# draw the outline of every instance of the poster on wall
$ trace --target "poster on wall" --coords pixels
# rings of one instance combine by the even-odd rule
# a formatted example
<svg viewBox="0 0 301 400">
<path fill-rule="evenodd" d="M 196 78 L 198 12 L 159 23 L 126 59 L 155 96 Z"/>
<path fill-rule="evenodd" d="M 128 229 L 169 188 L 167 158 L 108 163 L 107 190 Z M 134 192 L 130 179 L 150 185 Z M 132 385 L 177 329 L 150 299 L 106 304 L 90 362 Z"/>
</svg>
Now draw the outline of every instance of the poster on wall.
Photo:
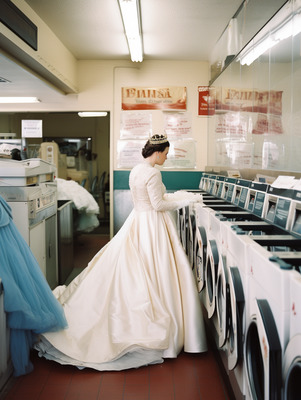
<svg viewBox="0 0 301 400">
<path fill-rule="evenodd" d="M 253 143 L 228 142 L 216 142 L 216 153 L 217 165 L 228 166 L 234 167 L 240 169 L 248 168 L 252 168 L 254 147 Z"/>
<path fill-rule="evenodd" d="M 185 140 L 180 140 L 170 141 L 170 147 L 168 157 L 164 164 L 164 168 L 171 168 L 192 169 L 196 169 L 196 142 L 192 139 L 187 139 Z"/>
<path fill-rule="evenodd" d="M 192 136 L 191 117 L 190 113 L 185 112 L 183 113 L 171 113 L 169 112 L 164 114 L 164 130 L 167 135 L 169 140 L 191 138 Z"/>
<path fill-rule="evenodd" d="M 117 167 L 119 168 L 130 169 L 139 163 L 141 163 L 144 159 L 141 153 L 142 149 L 145 144 L 145 140 L 119 140 L 117 143 Z"/>
<path fill-rule="evenodd" d="M 168 156 L 162 168 L 167 168 L 196 169 L 196 142 L 192 139 L 187 139 L 185 140 L 180 140 L 170 141 L 170 146 Z M 144 159 L 141 153 L 142 149 L 145 144 L 145 140 L 119 140 L 117 143 L 117 167 L 123 169 L 132 169 L 136 165 L 144 161 Z"/>
<path fill-rule="evenodd" d="M 252 129 L 252 133 L 255 134 L 267 134 L 265 133 L 274 134 L 280 134 L 284 133 L 282 123 L 282 119 L 280 115 L 266 114 L 258 113 L 257 118 L 254 128 Z"/>
<path fill-rule="evenodd" d="M 198 86 L 198 114 L 199 116 L 203 116 L 214 115 L 215 111 L 215 92 L 213 88 L 209 88 L 209 86 Z"/>
<path fill-rule="evenodd" d="M 120 139 L 132 139 L 134 138 L 139 139 L 148 139 L 152 134 L 152 113 L 143 113 L 121 112 L 120 131 Z"/>
<path fill-rule="evenodd" d="M 217 114 L 215 118 L 215 131 L 217 139 L 229 139 L 246 140 L 247 134 L 249 129 L 249 125 L 251 125 L 251 121 L 249 121 L 248 113 L 243 114 L 238 112 L 230 112 L 222 114 Z"/>
<path fill-rule="evenodd" d="M 186 87 L 122 87 L 122 110 L 186 110 L 187 95 L 186 94 Z"/>
<path fill-rule="evenodd" d="M 229 110 L 234 111 L 240 111 L 262 113 L 268 113 L 276 115 L 282 115 L 282 91 L 267 90 L 261 91 L 250 89 L 222 88 L 216 91 L 216 110 L 227 111 Z"/>
</svg>

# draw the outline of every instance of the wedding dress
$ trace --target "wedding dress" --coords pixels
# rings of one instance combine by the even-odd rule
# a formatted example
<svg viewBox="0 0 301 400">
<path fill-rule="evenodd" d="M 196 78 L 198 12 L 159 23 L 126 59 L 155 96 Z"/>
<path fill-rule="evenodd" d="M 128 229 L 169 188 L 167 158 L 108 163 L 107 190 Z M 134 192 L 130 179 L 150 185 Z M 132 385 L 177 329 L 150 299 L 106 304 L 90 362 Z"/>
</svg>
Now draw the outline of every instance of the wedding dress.
<svg viewBox="0 0 301 400">
<path fill-rule="evenodd" d="M 129 182 L 133 200 L 134 208 L 122 227 L 109 243 L 98 252 L 83 271 L 67 287 L 63 286 L 57 287 L 54 293 L 63 307 L 68 324 L 68 328 L 62 331 L 43 334 L 35 347 L 39 351 L 39 355 L 63 364 L 71 364 L 80 368 L 89 367 L 99 370 L 120 370 L 160 362 L 165 358 L 177 357 L 183 348 L 187 352 L 202 352 L 207 350 L 205 331 L 199 296 L 196 287 L 195 279 L 184 251 L 179 240 L 175 224 L 169 212 L 182 207 L 197 199 L 193 193 L 166 194 L 159 170 L 146 162 L 135 166 L 131 172 Z"/>
</svg>

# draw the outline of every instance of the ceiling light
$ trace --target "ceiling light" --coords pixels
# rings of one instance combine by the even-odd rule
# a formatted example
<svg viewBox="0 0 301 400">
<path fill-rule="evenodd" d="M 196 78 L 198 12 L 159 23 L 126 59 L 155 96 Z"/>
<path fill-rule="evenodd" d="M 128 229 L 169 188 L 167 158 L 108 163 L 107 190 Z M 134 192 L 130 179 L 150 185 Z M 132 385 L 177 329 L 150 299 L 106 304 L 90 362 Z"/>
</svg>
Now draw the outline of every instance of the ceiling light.
<svg viewBox="0 0 301 400">
<path fill-rule="evenodd" d="M 107 116 L 108 113 L 106 112 L 78 112 L 78 115 L 81 117 L 103 117 Z"/>
<path fill-rule="evenodd" d="M 131 56 L 131 60 L 134 62 L 140 62 L 143 60 L 142 37 L 141 28 L 140 13 L 139 0 L 118 0 L 123 21 L 126 36 Z"/>
<path fill-rule="evenodd" d="M 295 36 L 301 32 L 301 16 L 300 12 L 287 19 L 281 24 L 280 24 L 273 30 L 269 32 L 259 41 L 255 43 L 251 46 L 247 46 L 238 59 L 242 65 L 250 65 L 258 58 L 267 51 L 283 40 Z"/>
<path fill-rule="evenodd" d="M 4 104 L 7 103 L 36 103 L 41 101 L 38 98 L 34 97 L 0 97 L 0 103 Z"/>
</svg>

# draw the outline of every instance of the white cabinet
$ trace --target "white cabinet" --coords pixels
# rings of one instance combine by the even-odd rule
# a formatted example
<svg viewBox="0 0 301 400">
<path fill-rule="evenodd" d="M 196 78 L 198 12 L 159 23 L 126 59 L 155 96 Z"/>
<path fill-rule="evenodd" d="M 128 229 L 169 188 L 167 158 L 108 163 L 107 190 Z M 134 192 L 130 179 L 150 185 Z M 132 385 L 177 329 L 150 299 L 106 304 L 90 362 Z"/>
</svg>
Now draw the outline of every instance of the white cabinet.
<svg viewBox="0 0 301 400">
<path fill-rule="evenodd" d="M 10 359 L 9 344 L 9 331 L 6 324 L 6 314 L 4 311 L 4 295 L 2 282 L 0 276 L 0 391 L 6 383 L 12 374 L 13 370 L 12 363 Z"/>
<path fill-rule="evenodd" d="M 41 213 L 34 219 L 29 218 L 32 208 L 31 201 L 25 201 L 23 202 L 8 202 L 8 203 L 12 209 L 13 220 L 17 228 L 29 246 L 50 286 L 53 290 L 58 284 L 58 266 L 57 243 L 57 205 L 49 207 Z"/>
</svg>

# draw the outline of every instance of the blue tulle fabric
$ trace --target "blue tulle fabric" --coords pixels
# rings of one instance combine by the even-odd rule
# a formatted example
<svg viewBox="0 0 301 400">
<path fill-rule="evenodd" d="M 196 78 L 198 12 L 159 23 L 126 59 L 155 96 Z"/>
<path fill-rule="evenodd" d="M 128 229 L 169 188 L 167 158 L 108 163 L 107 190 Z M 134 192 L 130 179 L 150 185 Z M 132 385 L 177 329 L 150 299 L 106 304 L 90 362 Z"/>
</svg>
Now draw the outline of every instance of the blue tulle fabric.
<svg viewBox="0 0 301 400">
<path fill-rule="evenodd" d="M 61 330 L 67 326 L 63 308 L 55 298 L 38 264 L 29 247 L 14 224 L 10 207 L 0 195 L 0 275 L 4 289 L 4 308 L 7 315 L 7 323 L 10 330 L 10 347 L 11 357 L 14 368 L 14 375 L 17 376 L 26 374 L 32 371 L 33 367 L 30 361 L 30 351 L 39 333 Z"/>
</svg>

